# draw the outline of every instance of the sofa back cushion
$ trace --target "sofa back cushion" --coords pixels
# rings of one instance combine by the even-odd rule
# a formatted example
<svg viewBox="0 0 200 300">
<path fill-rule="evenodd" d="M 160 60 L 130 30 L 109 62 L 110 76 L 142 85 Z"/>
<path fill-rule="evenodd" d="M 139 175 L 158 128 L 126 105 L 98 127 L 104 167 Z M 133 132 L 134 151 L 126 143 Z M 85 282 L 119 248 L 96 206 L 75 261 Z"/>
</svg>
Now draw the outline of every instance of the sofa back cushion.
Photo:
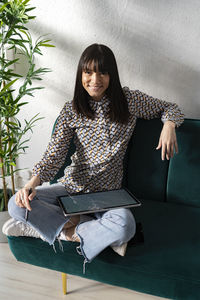
<svg viewBox="0 0 200 300">
<path fill-rule="evenodd" d="M 126 168 L 124 184 L 126 185 L 128 189 L 140 199 L 154 200 L 161 201 L 165 201 L 166 197 L 166 192 L 167 176 L 169 161 L 161 161 L 161 151 L 156 149 L 159 139 L 160 133 L 162 129 L 163 123 L 158 119 L 148 120 L 138 119 L 137 124 L 132 137 L 129 143 L 126 163 L 127 167 Z"/>
<path fill-rule="evenodd" d="M 179 150 L 179 154 L 174 157 L 170 162 L 169 166 L 169 170 L 167 186 L 167 201 L 172 202 L 180 203 L 200 207 L 200 120 L 185 119 L 184 123 L 181 127 L 177 129 L 177 135 Z"/>
</svg>

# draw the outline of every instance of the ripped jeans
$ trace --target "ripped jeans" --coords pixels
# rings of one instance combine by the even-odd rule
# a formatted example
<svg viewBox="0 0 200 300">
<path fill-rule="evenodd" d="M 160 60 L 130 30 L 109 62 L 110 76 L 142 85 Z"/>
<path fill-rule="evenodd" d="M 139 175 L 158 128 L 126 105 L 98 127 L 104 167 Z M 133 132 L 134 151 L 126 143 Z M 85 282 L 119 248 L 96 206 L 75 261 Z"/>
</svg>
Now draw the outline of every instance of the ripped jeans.
<svg viewBox="0 0 200 300">
<path fill-rule="evenodd" d="M 109 246 L 119 246 L 124 243 L 129 241 L 134 236 L 136 229 L 136 225 L 134 217 L 129 209 L 119 208 L 103 212 L 86 215 L 81 215 L 79 224 L 76 227 L 76 233 L 80 239 L 80 245 L 77 250 L 78 253 L 83 255 L 85 259 L 85 262 L 90 262 L 102 251 Z M 52 246 L 62 230 L 63 226 L 70 220 L 70 217 L 65 217 L 60 207 L 57 202 L 56 197 L 66 194 L 66 191 L 64 187 L 60 182 L 49 186 L 40 186 L 36 188 L 37 194 L 30 203 L 32 209 L 29 213 L 27 223 L 25 220 L 26 209 L 18 207 L 15 202 L 15 195 L 10 198 L 8 205 L 8 209 L 10 216 L 31 226 L 40 233 L 49 244 Z"/>
</svg>

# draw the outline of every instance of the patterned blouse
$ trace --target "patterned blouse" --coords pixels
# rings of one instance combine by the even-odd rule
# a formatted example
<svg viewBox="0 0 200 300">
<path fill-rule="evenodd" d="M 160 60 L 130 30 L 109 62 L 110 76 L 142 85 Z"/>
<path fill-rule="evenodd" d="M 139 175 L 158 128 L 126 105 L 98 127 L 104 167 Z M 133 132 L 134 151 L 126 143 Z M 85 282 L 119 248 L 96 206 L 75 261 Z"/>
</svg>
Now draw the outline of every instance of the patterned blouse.
<svg viewBox="0 0 200 300">
<path fill-rule="evenodd" d="M 67 102 L 61 112 L 58 119 L 55 130 L 44 154 L 40 162 L 36 164 L 33 170 L 33 175 L 39 175 L 41 183 L 52 180 L 64 162 L 72 137 L 74 137 L 74 141 L 76 148 L 76 152 L 71 156 L 72 164 L 66 167 L 64 176 L 58 181 L 62 182 L 66 189 L 69 193 L 86 192 L 91 192 L 103 190 L 117 189 L 121 187 L 123 175 L 123 160 L 127 147 L 129 141 L 135 128 L 137 118 L 151 119 L 161 117 L 162 121 L 169 120 L 173 121 L 176 125 L 176 127 L 180 126 L 184 119 L 184 117 L 177 105 L 154 98 L 143 93 L 137 90 L 131 90 L 126 86 L 123 89 L 127 100 L 130 114 L 128 122 L 126 125 L 110 121 L 108 116 L 109 108 L 109 99 L 106 95 L 98 102 L 90 98 L 89 103 L 92 108 L 95 112 L 95 117 L 93 120 L 83 116 L 77 115 L 72 108 L 72 102 Z"/>
</svg>

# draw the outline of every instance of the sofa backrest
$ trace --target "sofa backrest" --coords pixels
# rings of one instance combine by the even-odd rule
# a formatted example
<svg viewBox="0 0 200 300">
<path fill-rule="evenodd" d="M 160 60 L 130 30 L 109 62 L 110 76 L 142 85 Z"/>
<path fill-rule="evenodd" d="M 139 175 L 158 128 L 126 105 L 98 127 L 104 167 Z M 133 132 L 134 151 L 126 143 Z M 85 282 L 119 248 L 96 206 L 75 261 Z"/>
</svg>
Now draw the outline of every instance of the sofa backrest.
<svg viewBox="0 0 200 300">
<path fill-rule="evenodd" d="M 173 158 L 170 162 L 169 167 L 167 187 L 167 201 L 200 207 L 200 120 L 189 119 L 185 119 L 184 123 L 177 131 L 177 135 L 179 150 L 179 154 Z"/>
<path fill-rule="evenodd" d="M 124 182 L 127 187 L 134 195 L 140 199 L 154 200 L 159 201 L 166 201 L 166 191 L 168 171 L 169 162 L 167 160 L 163 161 L 161 159 L 161 151 L 156 149 L 159 139 L 160 133 L 162 129 L 163 123 L 159 119 L 147 120 L 142 119 L 138 119 L 133 135 L 129 143 L 127 155 L 126 159 L 128 159 L 125 164 L 127 167 L 125 173 L 125 178 Z"/>
</svg>

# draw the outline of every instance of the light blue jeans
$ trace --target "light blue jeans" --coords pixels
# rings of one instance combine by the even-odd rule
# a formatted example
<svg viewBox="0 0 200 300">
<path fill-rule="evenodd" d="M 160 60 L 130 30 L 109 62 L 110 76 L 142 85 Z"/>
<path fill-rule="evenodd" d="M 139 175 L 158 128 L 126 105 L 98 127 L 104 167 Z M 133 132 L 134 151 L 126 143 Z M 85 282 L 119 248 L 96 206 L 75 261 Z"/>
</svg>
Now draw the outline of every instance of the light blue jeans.
<svg viewBox="0 0 200 300">
<path fill-rule="evenodd" d="M 81 215 L 80 221 L 76 228 L 76 232 L 80 239 L 80 245 L 77 250 L 78 253 L 84 256 L 86 262 L 90 262 L 104 249 L 109 246 L 119 246 L 124 243 L 129 241 L 134 236 L 136 229 L 136 224 L 133 215 L 129 209 L 122 208 L 89 215 Z M 36 188 L 37 194 L 31 202 L 32 209 L 29 213 L 27 223 L 39 232 L 46 240 L 52 246 L 59 235 L 63 227 L 70 219 L 70 217 L 65 217 L 60 207 L 57 202 L 56 197 L 66 194 L 66 191 L 64 187 L 60 182 L 49 186 L 40 186 Z M 15 195 L 9 200 L 8 209 L 10 216 L 25 223 L 25 208 L 18 207 L 15 202 Z"/>
</svg>

